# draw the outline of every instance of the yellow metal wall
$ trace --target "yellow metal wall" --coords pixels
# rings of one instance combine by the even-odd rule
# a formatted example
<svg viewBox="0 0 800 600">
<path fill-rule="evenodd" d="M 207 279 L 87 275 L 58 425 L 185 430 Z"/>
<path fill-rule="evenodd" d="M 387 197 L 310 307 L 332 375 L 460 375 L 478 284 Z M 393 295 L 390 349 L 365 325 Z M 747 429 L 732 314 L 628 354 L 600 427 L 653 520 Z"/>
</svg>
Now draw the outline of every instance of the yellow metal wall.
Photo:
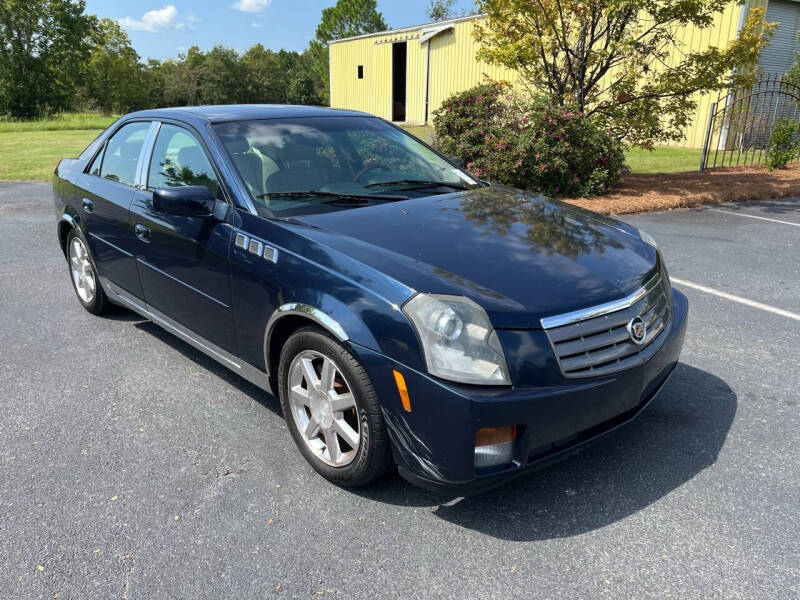
<svg viewBox="0 0 800 600">
<path fill-rule="evenodd" d="M 475 19 L 456 21 L 453 29 L 438 34 L 428 42 L 420 44 L 419 39 L 423 27 L 411 30 L 392 32 L 346 41 L 331 43 L 330 48 L 331 72 L 331 106 L 365 111 L 387 119 L 391 117 L 392 73 L 392 42 L 407 41 L 407 78 L 406 123 L 411 124 L 423 124 L 427 43 L 431 43 L 429 107 L 429 120 L 445 99 L 458 92 L 480 83 L 484 77 L 514 83 L 518 78 L 514 71 L 479 61 L 475 58 L 478 47 L 473 35 Z M 712 46 L 723 48 L 736 38 L 741 7 L 732 3 L 715 18 L 714 26 L 703 30 L 690 25 L 677 33 L 683 46 L 675 49 L 668 63 L 677 64 L 684 53 L 701 51 Z M 710 105 L 717 95 L 697 94 L 698 109 L 686 133 L 686 139 L 679 145 L 696 148 L 702 147 Z M 364 65 L 364 80 L 357 79 L 357 65 Z M 768 0 L 755 0 L 749 4 L 755 6 L 766 6 Z"/>
<path fill-rule="evenodd" d="M 475 57 L 479 47 L 473 36 L 474 20 L 456 22 L 454 30 L 444 32 L 431 39 L 430 99 L 429 118 L 441 106 L 442 102 L 457 92 L 467 89 L 483 81 L 486 76 L 493 80 L 514 82 L 518 79 L 515 71 L 478 61 Z"/>
</svg>

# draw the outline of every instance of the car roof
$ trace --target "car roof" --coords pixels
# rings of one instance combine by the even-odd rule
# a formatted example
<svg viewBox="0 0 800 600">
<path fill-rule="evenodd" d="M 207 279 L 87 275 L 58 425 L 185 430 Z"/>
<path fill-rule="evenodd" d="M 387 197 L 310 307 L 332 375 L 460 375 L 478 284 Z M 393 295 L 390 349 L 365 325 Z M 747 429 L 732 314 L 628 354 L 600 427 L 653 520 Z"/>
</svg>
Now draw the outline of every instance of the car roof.
<svg viewBox="0 0 800 600">
<path fill-rule="evenodd" d="M 176 107 L 148 110 L 131 113 L 126 117 L 151 118 L 173 118 L 186 121 L 204 121 L 214 123 L 218 123 L 243 120 L 250 120 L 307 117 L 373 116 L 366 113 L 350 110 L 311 106 L 255 104 L 250 105 L 219 105 Z"/>
</svg>

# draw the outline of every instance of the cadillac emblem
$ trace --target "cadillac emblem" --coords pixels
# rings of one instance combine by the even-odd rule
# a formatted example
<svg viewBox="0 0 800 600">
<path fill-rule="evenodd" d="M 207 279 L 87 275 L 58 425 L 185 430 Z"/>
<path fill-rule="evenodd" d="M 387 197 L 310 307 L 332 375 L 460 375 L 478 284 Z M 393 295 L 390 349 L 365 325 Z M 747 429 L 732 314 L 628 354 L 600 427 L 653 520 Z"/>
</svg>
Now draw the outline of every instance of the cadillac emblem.
<svg viewBox="0 0 800 600">
<path fill-rule="evenodd" d="M 645 324 L 640 316 L 635 316 L 627 325 L 627 331 L 631 340 L 636 344 L 639 345 L 643 344 L 645 340 L 647 332 Z"/>
</svg>

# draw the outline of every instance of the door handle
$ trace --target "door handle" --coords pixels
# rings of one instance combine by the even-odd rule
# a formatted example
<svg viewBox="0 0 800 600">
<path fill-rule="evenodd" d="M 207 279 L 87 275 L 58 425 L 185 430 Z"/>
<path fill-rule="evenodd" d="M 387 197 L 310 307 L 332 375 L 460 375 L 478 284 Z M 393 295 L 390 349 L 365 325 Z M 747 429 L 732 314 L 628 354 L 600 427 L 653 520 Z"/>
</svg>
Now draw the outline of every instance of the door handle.
<svg viewBox="0 0 800 600">
<path fill-rule="evenodd" d="M 151 230 L 147 226 L 140 224 L 136 224 L 134 229 L 136 237 L 142 241 L 146 243 L 150 243 L 151 239 Z"/>
<path fill-rule="evenodd" d="M 82 204 L 84 212 L 88 213 L 92 213 L 93 211 L 93 205 L 92 201 L 86 198 L 82 198 Z"/>
</svg>

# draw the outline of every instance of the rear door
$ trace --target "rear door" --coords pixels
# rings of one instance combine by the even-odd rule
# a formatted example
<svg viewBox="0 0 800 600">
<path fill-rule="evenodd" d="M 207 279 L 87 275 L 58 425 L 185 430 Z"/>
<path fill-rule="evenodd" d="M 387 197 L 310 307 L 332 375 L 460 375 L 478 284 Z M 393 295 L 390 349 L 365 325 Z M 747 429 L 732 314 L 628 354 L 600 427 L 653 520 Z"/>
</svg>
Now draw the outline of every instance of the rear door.
<svg viewBox="0 0 800 600">
<path fill-rule="evenodd" d="M 143 187 L 135 193 L 131 211 L 133 228 L 139 238 L 136 249 L 137 263 L 145 300 L 150 307 L 167 318 L 231 353 L 236 351 L 228 258 L 233 229 L 227 218 L 183 216 L 162 213 L 153 208 L 153 191 L 162 188 L 192 185 L 205 185 L 220 200 L 225 200 L 218 175 L 199 136 L 187 128 L 175 124 L 161 123 L 149 162 L 143 169 Z"/>
<path fill-rule="evenodd" d="M 136 240 L 130 221 L 129 209 L 132 201 L 139 168 L 146 146 L 145 142 L 151 125 L 151 121 L 136 121 L 122 125 L 109 139 L 94 159 L 87 171 L 80 176 L 78 183 L 83 193 L 81 210 L 87 241 L 100 274 L 129 293 L 142 298 L 142 291 L 135 261 Z"/>
</svg>

